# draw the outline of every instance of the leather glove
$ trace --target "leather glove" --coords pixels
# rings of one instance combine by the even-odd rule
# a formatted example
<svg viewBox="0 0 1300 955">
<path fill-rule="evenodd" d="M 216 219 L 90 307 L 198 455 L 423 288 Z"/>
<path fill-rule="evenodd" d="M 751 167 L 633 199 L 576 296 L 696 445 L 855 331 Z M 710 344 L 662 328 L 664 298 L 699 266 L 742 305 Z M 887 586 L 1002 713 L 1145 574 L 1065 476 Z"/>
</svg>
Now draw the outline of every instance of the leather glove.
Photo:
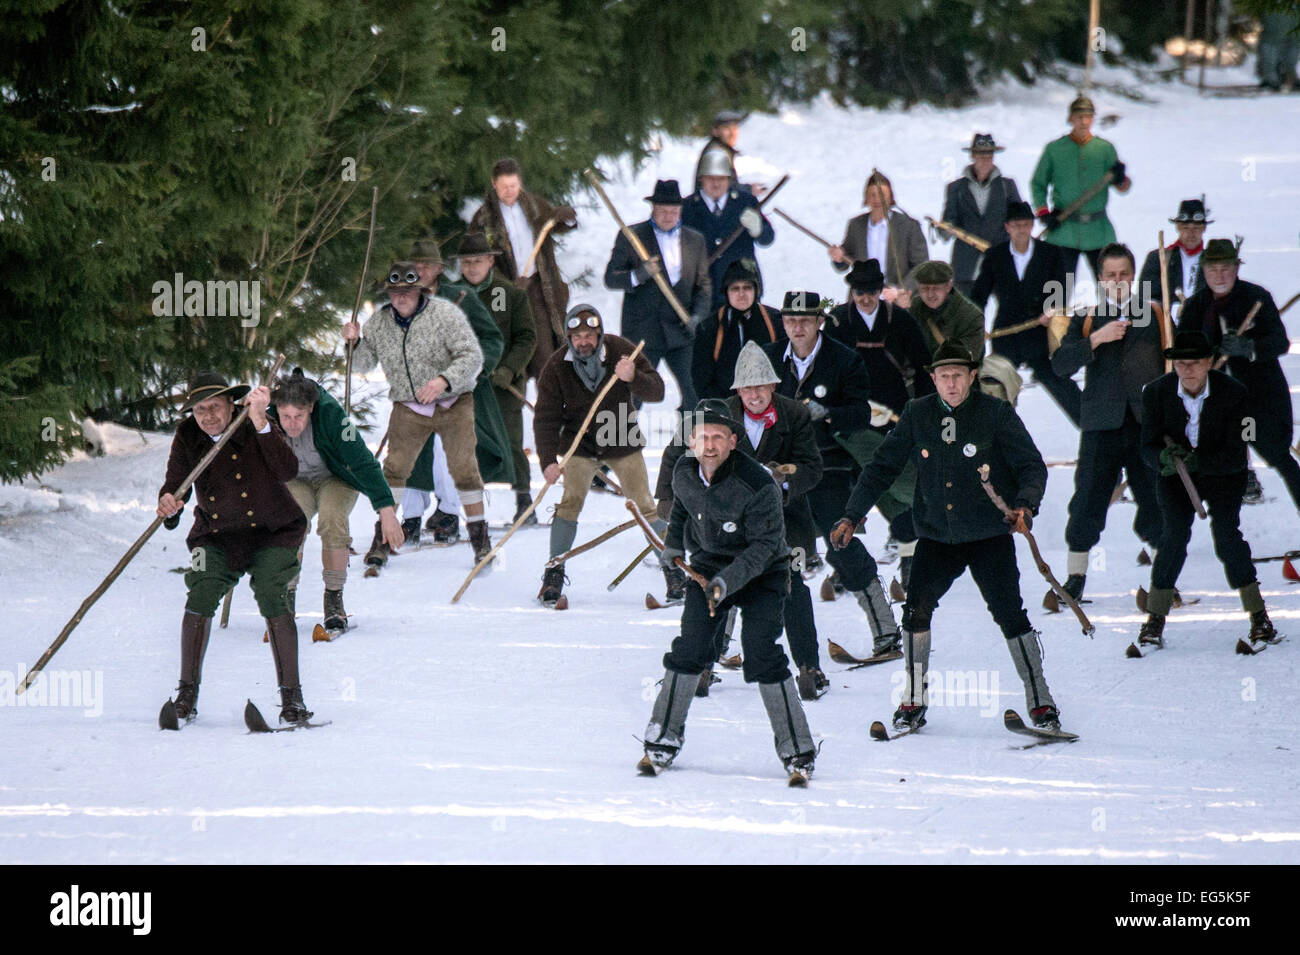
<svg viewBox="0 0 1300 955">
<path fill-rule="evenodd" d="M 1121 161 L 1117 161 L 1111 169 L 1113 176 L 1113 183 L 1117 185 L 1122 184 L 1126 177 L 1126 165 Z"/>
<path fill-rule="evenodd" d="M 857 523 L 844 516 L 832 528 L 830 535 L 831 542 L 836 550 L 842 550 L 850 543 L 857 529 Z"/>
<path fill-rule="evenodd" d="M 512 385 L 516 374 L 510 369 L 504 366 L 498 366 L 492 373 L 491 378 L 492 384 L 499 389 L 506 390 Z"/>
<path fill-rule="evenodd" d="M 873 427 L 885 427 L 890 423 L 891 415 L 893 414 L 892 410 L 886 406 L 872 403 L 870 423 Z"/>
<path fill-rule="evenodd" d="M 1246 358 L 1253 361 L 1255 356 L 1255 343 L 1248 339 L 1242 338 L 1234 332 L 1229 332 L 1224 335 L 1220 344 L 1221 352 L 1230 357 Z"/>
<path fill-rule="evenodd" d="M 1177 476 L 1176 460 L 1181 459 L 1190 474 L 1198 469 L 1195 452 L 1180 445 L 1166 447 L 1160 451 L 1159 460 L 1161 465 L 1160 474 L 1165 477 Z"/>
<path fill-rule="evenodd" d="M 758 210 L 751 207 L 742 211 L 739 217 L 739 222 L 753 238 L 758 238 L 763 230 L 763 219 L 761 214 Z"/>
<path fill-rule="evenodd" d="M 812 398 L 805 402 L 812 421 L 815 422 L 825 419 L 830 413 L 828 408 Z"/>
<path fill-rule="evenodd" d="M 661 566 L 667 569 L 673 568 L 676 566 L 674 562 L 674 558 L 685 558 L 685 551 L 676 547 L 665 546 L 663 550 L 659 552 L 659 559 Z"/>
<path fill-rule="evenodd" d="M 169 517 L 163 519 L 163 527 L 168 530 L 173 530 L 179 525 L 183 511 L 179 511 Z"/>
<path fill-rule="evenodd" d="M 1061 225 L 1058 213 L 1054 210 L 1043 211 L 1038 217 L 1044 226 L 1046 230 L 1051 231 L 1056 229 Z"/>
<path fill-rule="evenodd" d="M 714 576 L 710 582 L 709 587 L 709 596 L 713 599 L 715 603 L 720 603 L 726 599 L 728 589 L 725 580 L 720 576 Z"/>
</svg>

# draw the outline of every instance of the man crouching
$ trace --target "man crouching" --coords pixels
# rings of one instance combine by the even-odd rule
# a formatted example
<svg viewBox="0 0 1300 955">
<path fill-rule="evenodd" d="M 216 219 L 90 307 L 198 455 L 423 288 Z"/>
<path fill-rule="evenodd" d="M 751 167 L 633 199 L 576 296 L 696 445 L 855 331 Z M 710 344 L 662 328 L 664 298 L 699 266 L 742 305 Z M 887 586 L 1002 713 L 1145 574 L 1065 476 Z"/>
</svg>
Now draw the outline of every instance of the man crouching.
<svg viewBox="0 0 1300 955">
<path fill-rule="evenodd" d="M 696 405 L 689 434 L 694 457 L 682 456 L 674 470 L 672 484 L 674 501 L 661 560 L 667 565 L 691 552 L 693 569 L 709 581 L 709 593 L 692 583 L 687 585 L 680 633 L 663 659 L 666 671 L 645 736 L 645 756 L 637 765 L 641 773 L 653 776 L 669 766 L 684 743 L 685 720 L 701 673 L 714 662 L 716 617 L 735 604 L 743 612 L 741 637 L 745 682 L 757 682 L 775 734 L 777 753 L 790 775 L 790 785 L 803 785 L 812 773 L 816 750 L 784 652 L 779 644 L 788 580 L 788 548 L 785 542 L 781 495 L 770 475 L 757 461 L 735 451 L 742 428 L 720 399 L 707 399 Z"/>
</svg>

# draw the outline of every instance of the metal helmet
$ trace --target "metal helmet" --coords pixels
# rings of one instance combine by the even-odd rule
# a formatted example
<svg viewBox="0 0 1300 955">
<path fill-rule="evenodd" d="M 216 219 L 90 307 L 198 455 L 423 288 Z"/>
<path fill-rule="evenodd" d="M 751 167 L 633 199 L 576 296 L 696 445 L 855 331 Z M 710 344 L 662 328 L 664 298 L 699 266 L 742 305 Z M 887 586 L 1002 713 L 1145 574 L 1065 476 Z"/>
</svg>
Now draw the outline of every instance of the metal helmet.
<svg viewBox="0 0 1300 955">
<path fill-rule="evenodd" d="M 732 173 L 731 159 L 724 151 L 717 149 L 711 149 L 705 152 L 700 162 L 700 176 L 725 176 L 729 178 Z"/>
</svg>

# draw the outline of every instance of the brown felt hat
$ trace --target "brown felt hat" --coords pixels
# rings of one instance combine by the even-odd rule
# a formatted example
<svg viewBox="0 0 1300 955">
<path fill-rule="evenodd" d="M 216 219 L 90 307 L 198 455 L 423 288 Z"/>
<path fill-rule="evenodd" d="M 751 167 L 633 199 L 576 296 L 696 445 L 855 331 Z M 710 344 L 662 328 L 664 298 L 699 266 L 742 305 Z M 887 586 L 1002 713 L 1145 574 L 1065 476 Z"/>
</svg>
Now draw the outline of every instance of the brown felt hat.
<svg viewBox="0 0 1300 955">
<path fill-rule="evenodd" d="M 195 376 L 189 384 L 186 399 L 180 410 L 185 411 L 191 410 L 195 404 L 223 394 L 228 395 L 234 401 L 241 400 L 251 389 L 249 385 L 230 385 L 223 376 L 216 372 L 202 372 Z"/>
</svg>

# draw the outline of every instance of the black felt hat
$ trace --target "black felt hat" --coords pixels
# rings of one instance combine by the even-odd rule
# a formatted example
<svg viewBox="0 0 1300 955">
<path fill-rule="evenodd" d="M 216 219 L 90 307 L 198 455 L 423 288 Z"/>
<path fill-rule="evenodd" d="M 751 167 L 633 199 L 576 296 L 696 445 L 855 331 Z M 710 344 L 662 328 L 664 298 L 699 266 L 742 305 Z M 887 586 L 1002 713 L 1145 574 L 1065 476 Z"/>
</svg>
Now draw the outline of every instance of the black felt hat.
<svg viewBox="0 0 1300 955">
<path fill-rule="evenodd" d="M 872 258 L 861 261 L 856 261 L 846 275 L 845 280 L 853 291 L 859 293 L 872 293 L 881 291 L 884 286 L 884 276 L 879 263 L 876 259 Z"/>
<path fill-rule="evenodd" d="M 653 204 L 664 205 L 683 205 L 683 200 L 678 181 L 674 179 L 657 181 L 652 195 L 644 198 Z"/>
<path fill-rule="evenodd" d="M 1169 360 L 1188 360 L 1212 358 L 1216 353 L 1207 336 L 1202 331 L 1181 331 L 1176 333 L 1171 347 L 1163 350 L 1164 357 Z"/>
</svg>

